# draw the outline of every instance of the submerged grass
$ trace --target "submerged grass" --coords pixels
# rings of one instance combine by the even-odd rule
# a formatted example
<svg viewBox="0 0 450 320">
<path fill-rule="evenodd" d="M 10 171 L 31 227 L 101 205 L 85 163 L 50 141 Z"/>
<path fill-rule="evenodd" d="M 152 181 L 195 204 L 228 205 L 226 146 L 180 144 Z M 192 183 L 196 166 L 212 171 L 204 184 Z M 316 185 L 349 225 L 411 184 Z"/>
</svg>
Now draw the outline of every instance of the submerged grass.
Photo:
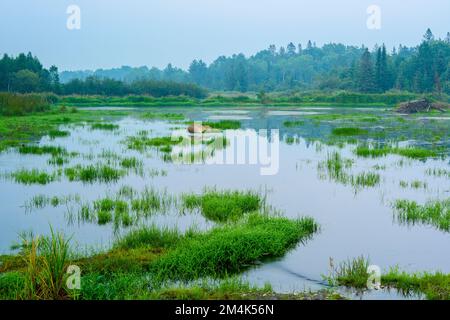
<svg viewBox="0 0 450 320">
<path fill-rule="evenodd" d="M 435 150 L 426 149 L 414 147 L 407 147 L 403 148 L 386 146 L 384 147 L 372 147 L 365 145 L 361 145 L 356 148 L 355 152 L 357 156 L 371 158 L 383 157 L 389 154 L 394 154 L 398 155 L 412 159 L 419 159 L 433 158 L 438 156 L 438 152 Z"/>
<path fill-rule="evenodd" d="M 38 184 L 45 185 L 52 182 L 56 179 L 56 174 L 50 174 L 45 171 L 41 171 L 37 169 L 33 169 L 29 170 L 25 169 L 21 169 L 10 174 L 11 178 L 17 183 L 28 185 L 33 184 Z"/>
<path fill-rule="evenodd" d="M 31 154 L 38 155 L 49 154 L 56 157 L 57 156 L 66 155 L 67 153 L 66 149 L 62 147 L 56 146 L 49 146 L 27 145 L 23 145 L 18 148 L 18 152 L 21 154 Z"/>
<path fill-rule="evenodd" d="M 419 205 L 416 201 L 402 200 L 397 200 L 394 205 L 394 210 L 395 208 L 397 218 L 401 223 L 414 224 L 418 223 L 432 225 L 441 230 L 446 232 L 450 232 L 450 199 L 444 200 L 430 201 L 423 205 Z"/>
<path fill-rule="evenodd" d="M 102 130 L 111 131 L 115 130 L 119 128 L 119 125 L 108 123 L 95 123 L 91 125 L 91 129 L 94 130 Z"/>
<path fill-rule="evenodd" d="M 448 170 L 441 168 L 430 168 L 426 170 L 426 174 L 430 176 L 439 177 L 445 177 L 450 178 L 450 170 Z"/>
<path fill-rule="evenodd" d="M 126 171 L 114 168 L 107 165 L 102 165 L 99 164 L 95 165 L 89 165 L 85 166 L 79 165 L 73 167 L 65 168 L 64 172 L 69 181 L 80 181 L 88 183 L 99 182 L 106 182 L 104 183 L 114 182 L 118 180 L 126 174 Z"/>
<path fill-rule="evenodd" d="M 34 196 L 24 204 L 26 209 L 30 210 L 34 208 L 39 209 L 45 208 L 45 207 L 50 205 L 53 207 L 57 207 L 61 205 L 67 205 L 72 202 L 80 202 L 80 195 L 56 196 L 48 196 L 43 194 L 39 194 Z"/>
<path fill-rule="evenodd" d="M 78 213 L 79 220 L 83 222 L 94 222 L 100 225 L 113 223 L 116 231 L 121 227 L 129 227 L 138 223 L 142 218 L 146 218 L 153 214 L 165 214 L 170 208 L 174 207 L 176 200 L 175 198 L 167 194 L 167 192 L 152 188 L 145 188 L 142 192 L 138 193 L 132 188 L 128 186 L 122 186 L 119 190 L 115 198 L 107 197 L 101 198 L 91 203 L 85 203 L 80 206 Z"/>
<path fill-rule="evenodd" d="M 150 138 L 146 136 L 139 135 L 137 136 L 131 136 L 126 138 L 125 143 L 129 149 L 140 151 L 143 151 L 150 147 L 156 148 L 162 152 L 167 153 L 171 152 L 173 146 L 179 144 L 184 139 L 181 137 L 176 137 L 176 138 L 169 136 L 160 137 L 156 137 Z"/>
<path fill-rule="evenodd" d="M 320 172 L 326 171 L 327 175 L 330 179 L 344 184 L 348 184 L 349 176 L 345 170 L 351 168 L 353 164 L 353 161 L 349 159 L 343 159 L 339 152 L 333 152 L 327 154 L 327 160 L 323 161 L 318 164 L 318 168 Z"/>
<path fill-rule="evenodd" d="M 153 188 L 145 188 L 143 192 L 137 197 L 131 200 L 131 207 L 133 211 L 140 215 L 148 216 L 157 212 L 164 213 L 174 203 L 175 199 L 169 195 L 165 191 L 161 191 Z"/>
<path fill-rule="evenodd" d="M 377 186 L 381 183 L 381 178 L 379 174 L 374 172 L 362 172 L 358 174 L 352 175 L 346 171 L 351 168 L 353 164 L 353 160 L 349 159 L 345 159 L 337 152 L 331 152 L 333 153 L 328 153 L 326 161 L 319 162 L 318 167 L 320 173 L 322 177 L 328 177 L 328 179 L 335 181 L 344 185 L 351 185 L 356 191 L 362 188 L 373 187 Z"/>
<path fill-rule="evenodd" d="M 351 183 L 355 188 L 364 187 L 374 187 L 380 184 L 381 178 L 379 174 L 378 173 L 368 172 L 363 172 L 359 174 L 351 177 Z"/>
</svg>

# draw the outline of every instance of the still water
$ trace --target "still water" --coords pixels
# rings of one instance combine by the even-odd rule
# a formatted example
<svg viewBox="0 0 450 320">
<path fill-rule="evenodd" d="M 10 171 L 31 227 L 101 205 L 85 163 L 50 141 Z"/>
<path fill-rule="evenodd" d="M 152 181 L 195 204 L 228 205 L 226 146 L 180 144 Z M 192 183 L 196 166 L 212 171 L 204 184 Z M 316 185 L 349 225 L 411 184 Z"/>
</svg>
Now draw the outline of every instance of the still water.
<svg viewBox="0 0 450 320">
<path fill-rule="evenodd" d="M 276 175 L 262 176 L 258 165 L 231 165 L 175 164 L 163 160 L 157 151 L 140 152 L 128 149 L 123 142 L 127 136 L 134 136 L 144 129 L 152 136 L 168 136 L 174 130 L 185 130 L 186 123 L 160 120 L 143 120 L 133 114 L 113 121 L 120 129 L 112 131 L 92 130 L 89 125 L 66 125 L 59 129 L 70 131 L 70 136 L 53 139 L 44 136 L 37 142 L 41 145 L 57 145 L 78 153 L 66 166 L 102 162 L 104 153 L 138 157 L 144 164 L 144 174 L 130 173 L 115 183 L 88 184 L 80 182 L 70 182 L 63 177 L 47 185 L 22 185 L 3 177 L 0 181 L 0 253 L 9 253 L 11 244 L 18 239 L 19 232 L 31 230 L 36 234 L 49 234 L 49 225 L 70 235 L 80 250 L 87 248 L 97 250 L 108 248 L 116 236 L 128 230 L 116 230 L 110 225 L 101 226 L 76 219 L 80 203 L 88 203 L 109 195 L 113 196 L 125 184 L 139 191 L 149 186 L 175 195 L 191 192 L 200 193 L 206 186 L 221 189 L 257 190 L 266 193 L 268 205 L 288 217 L 311 216 L 320 224 L 320 232 L 304 245 L 300 245 L 280 260 L 266 263 L 247 271 L 243 276 L 251 282 L 258 284 L 271 283 L 276 292 L 327 288 L 322 276 L 328 274 L 330 257 L 336 262 L 360 256 L 369 257 L 372 264 L 379 265 L 383 271 L 395 266 L 406 271 L 435 271 L 450 272 L 450 234 L 427 225 L 408 225 L 397 222 L 391 204 L 398 199 L 414 200 L 422 204 L 429 200 L 450 198 L 450 177 L 428 175 L 427 168 L 450 170 L 449 155 L 424 161 L 412 160 L 393 155 L 375 159 L 357 158 L 353 151 L 356 146 L 350 144 L 335 146 L 322 143 L 317 140 L 330 135 L 330 128 L 339 125 L 339 119 L 316 123 L 309 117 L 336 112 L 329 108 L 292 109 L 278 108 L 220 109 L 194 109 L 187 110 L 175 109 L 170 111 L 184 113 L 187 119 L 199 121 L 238 120 L 242 123 L 242 130 L 279 129 L 281 141 L 279 148 L 279 169 Z M 380 173 L 381 182 L 378 186 L 358 189 L 320 176 L 317 165 L 332 151 L 338 151 L 342 157 L 353 160 L 352 173 L 367 171 Z M 47 163 L 50 156 L 22 155 L 14 150 L 0 153 L 0 172 L 4 175 L 22 168 L 52 171 L 57 169 Z M 173 210 L 168 213 L 153 215 L 144 222 L 174 227 L 184 230 L 191 226 L 206 229 L 214 225 L 199 214 L 189 213 L 180 215 Z M 380 117 L 380 122 L 363 124 L 368 128 L 383 131 L 394 126 L 397 115 L 378 109 L 345 110 L 340 108 L 339 113 L 369 113 Z M 31 208 L 26 204 L 37 195 L 65 197 L 72 196 L 82 200 L 55 207 Z M 445 131 L 438 144 L 449 146 L 449 118 L 444 116 L 433 119 L 417 118 L 410 120 L 412 128 L 420 120 L 422 127 L 439 125 Z M 396 135 L 406 136 L 405 142 L 426 146 L 429 142 L 409 138 L 409 133 L 390 130 L 387 138 L 383 135 L 383 141 Z M 403 298 L 399 293 L 381 291 L 368 293 L 362 298 Z M 412 182 L 416 180 L 426 183 L 426 188 L 400 188 L 400 181 Z M 290 128 L 283 125 L 284 121 L 305 121 L 305 125 Z M 148 174 L 149 170 L 165 172 L 164 176 Z M 286 143 L 286 137 L 295 137 L 294 142 Z M 353 297 L 358 298 L 353 292 L 346 292 Z"/>
</svg>

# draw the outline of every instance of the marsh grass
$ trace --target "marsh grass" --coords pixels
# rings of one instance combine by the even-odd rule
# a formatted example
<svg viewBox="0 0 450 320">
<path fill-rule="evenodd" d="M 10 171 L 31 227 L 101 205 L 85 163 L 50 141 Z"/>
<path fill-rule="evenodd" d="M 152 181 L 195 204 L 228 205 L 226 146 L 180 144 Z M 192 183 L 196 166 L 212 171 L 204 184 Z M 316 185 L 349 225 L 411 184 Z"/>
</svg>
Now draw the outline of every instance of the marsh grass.
<svg viewBox="0 0 450 320">
<path fill-rule="evenodd" d="M 370 264 L 368 259 L 362 256 L 350 260 L 344 261 L 335 266 L 331 262 L 331 274 L 329 277 L 325 277 L 331 285 L 336 285 L 349 287 L 353 287 L 359 289 L 367 289 L 367 281 L 369 277 L 369 273 L 367 271 Z"/>
<path fill-rule="evenodd" d="M 176 201 L 176 199 L 165 191 L 158 190 L 153 188 L 145 188 L 143 192 L 137 197 L 131 200 L 131 207 L 133 211 L 135 211 L 138 216 L 141 215 L 148 216 L 157 213 L 166 213 Z"/>
<path fill-rule="evenodd" d="M 355 151 L 356 155 L 361 157 L 372 158 L 383 157 L 389 154 L 394 154 L 402 156 L 407 158 L 414 159 L 420 159 L 434 158 L 438 156 L 438 152 L 436 150 L 426 149 L 415 147 L 404 147 L 406 148 L 383 146 L 385 147 L 372 147 L 365 145 L 358 145 Z"/>
<path fill-rule="evenodd" d="M 126 157 L 121 160 L 120 164 L 123 168 L 130 169 L 135 169 L 143 167 L 143 162 L 135 157 Z"/>
<path fill-rule="evenodd" d="M 130 209 L 128 203 L 122 200 L 117 199 L 113 200 L 109 198 L 104 198 L 94 202 L 94 210 L 96 211 L 97 221 L 98 225 L 103 225 L 114 221 L 114 225 L 117 227 L 121 226 L 127 227 L 133 225 L 133 219 L 130 214 Z"/>
<path fill-rule="evenodd" d="M 43 145 L 45 146 L 31 145 L 23 145 L 18 148 L 18 152 L 21 154 L 30 154 L 39 155 L 48 154 L 54 156 L 58 156 L 67 155 L 67 151 L 63 147 L 55 146 L 49 146 Z"/>
<path fill-rule="evenodd" d="M 16 300 L 25 299 L 26 297 L 23 286 L 24 286 L 25 278 L 22 272 L 12 272 L 0 273 L 0 300 Z"/>
<path fill-rule="evenodd" d="M 154 119 L 173 120 L 184 120 L 185 118 L 185 116 L 181 113 L 158 112 L 157 112 L 146 112 L 139 116 L 144 119 Z"/>
<path fill-rule="evenodd" d="M 137 192 L 132 186 L 126 185 L 122 185 L 117 193 L 118 197 L 127 199 L 131 200 L 137 193 Z"/>
<path fill-rule="evenodd" d="M 68 131 L 61 130 L 57 129 L 53 129 L 48 132 L 49 137 L 52 139 L 54 139 L 60 137 L 66 137 L 70 135 L 70 132 Z"/>
<path fill-rule="evenodd" d="M 198 208 L 204 217 L 215 222 L 225 222 L 231 220 L 236 220 L 242 217 L 246 213 L 257 211 L 262 207 L 265 201 L 259 194 L 249 191 L 225 191 L 207 190 L 201 195 L 186 194 L 182 196 L 182 201 L 185 208 L 190 209 Z"/>
<path fill-rule="evenodd" d="M 99 164 L 95 165 L 89 165 L 85 166 L 79 165 L 73 167 L 65 168 L 64 171 L 65 176 L 71 181 L 81 181 L 87 183 L 101 182 L 105 183 L 116 182 L 126 174 L 126 171 L 124 170 L 114 168 L 107 165 L 102 165 Z"/>
<path fill-rule="evenodd" d="M 10 174 L 10 177 L 17 183 L 26 184 L 24 185 L 39 184 L 44 185 L 48 184 L 52 182 L 57 178 L 55 173 L 50 174 L 45 171 L 41 171 L 37 169 L 30 169 L 32 170 L 24 169 L 20 169 Z"/>
<path fill-rule="evenodd" d="M 190 229 L 184 234 L 177 229 L 171 229 L 167 227 L 159 227 L 154 225 L 143 227 L 133 230 L 124 236 L 119 238 L 114 245 L 114 248 L 121 249 L 133 249 L 149 247 L 150 248 L 174 248 L 179 244 L 181 240 L 193 237 L 194 235 L 198 233 L 194 228 Z"/>
<path fill-rule="evenodd" d="M 160 258 L 152 265 L 152 269 L 159 279 L 190 280 L 208 276 L 218 278 L 242 271 L 261 259 L 281 257 L 290 249 L 299 243 L 308 240 L 317 230 L 317 224 L 310 218 L 291 220 L 284 218 L 263 216 L 258 214 L 253 214 L 240 223 L 216 228 L 206 233 L 180 243 L 176 248 Z"/>
<path fill-rule="evenodd" d="M 59 156 L 53 156 L 46 162 L 50 165 L 56 166 L 60 167 L 68 163 L 69 163 L 69 159 L 67 157 Z"/>
<path fill-rule="evenodd" d="M 122 186 L 114 197 L 107 196 L 94 201 L 93 203 L 84 203 L 80 205 L 78 212 L 78 221 L 95 223 L 102 225 L 113 223 L 114 227 L 114 231 L 118 231 L 120 227 L 129 227 L 138 223 L 143 218 L 147 218 L 154 214 L 166 214 L 171 208 L 176 208 L 177 200 L 174 196 L 169 195 L 165 190 L 160 190 L 146 187 L 142 192 L 138 192 L 129 186 Z"/>
<path fill-rule="evenodd" d="M 356 147 L 355 153 L 356 155 L 361 157 L 372 158 L 383 157 L 390 153 L 390 148 L 384 147 L 374 146 L 376 147 L 370 147 L 366 145 L 360 145 Z"/>
<path fill-rule="evenodd" d="M 399 292 L 405 296 L 419 295 L 424 294 L 427 299 L 434 300 L 450 300 L 450 274 L 445 274 L 440 272 L 432 273 L 415 273 L 411 274 L 399 271 L 398 267 L 393 267 L 388 272 L 381 275 L 381 284 L 382 288 L 396 288 Z M 355 288 L 359 290 L 367 290 L 367 282 L 369 278 L 368 268 L 370 264 L 369 260 L 364 257 L 357 258 L 340 263 L 337 268 L 332 265 L 332 272 L 329 277 L 325 277 L 332 286 L 343 286 Z"/>
<path fill-rule="evenodd" d="M 399 185 L 403 188 L 409 188 L 407 187 L 414 189 L 427 189 L 428 185 L 426 182 L 418 180 L 416 180 L 409 182 L 403 180 L 399 182 Z"/>
<path fill-rule="evenodd" d="M 442 200 L 430 201 L 423 205 L 421 205 L 414 201 L 404 200 L 397 200 L 394 204 L 394 209 L 396 214 L 396 218 L 402 223 L 411 224 L 413 225 L 417 223 L 431 225 L 442 231 L 450 232 L 450 199 Z"/>
<path fill-rule="evenodd" d="M 445 177 L 450 178 L 450 170 L 448 170 L 441 168 L 430 168 L 426 170 L 426 174 L 430 176 L 439 177 Z"/>
<path fill-rule="evenodd" d="M 119 125 L 114 124 L 110 123 L 95 123 L 91 125 L 91 129 L 94 130 L 98 130 L 113 131 L 119 128 Z"/>
<path fill-rule="evenodd" d="M 207 121 L 209 122 L 205 122 L 201 123 L 205 126 L 208 126 L 214 129 L 225 130 L 236 130 L 241 128 L 241 123 L 240 121 L 232 120 L 221 120 L 216 122 Z"/>
<path fill-rule="evenodd" d="M 28 201 L 24 204 L 26 209 L 30 210 L 34 208 L 39 209 L 45 208 L 45 207 L 50 205 L 53 207 L 57 207 L 63 205 L 67 205 L 72 202 L 79 203 L 81 200 L 79 195 L 57 196 L 48 196 L 43 194 L 39 194 L 34 196 Z"/>
<path fill-rule="evenodd" d="M 318 166 L 319 172 L 325 172 L 329 179 L 345 184 L 347 184 L 350 178 L 348 174 L 346 173 L 346 169 L 352 168 L 353 162 L 351 159 L 343 159 L 339 152 L 333 152 L 327 154 L 327 158 L 325 161 L 319 162 Z"/>
<path fill-rule="evenodd" d="M 115 152 L 116 151 L 111 150 L 107 150 L 103 149 L 101 153 L 97 156 L 100 158 L 110 160 L 115 160 L 119 161 L 121 159 L 120 155 Z"/>
<path fill-rule="evenodd" d="M 368 134 L 368 131 L 367 130 L 355 127 L 342 127 L 340 128 L 336 128 L 332 129 L 332 134 L 338 136 L 347 136 L 364 135 Z"/>
<path fill-rule="evenodd" d="M 398 268 L 391 268 L 389 272 L 382 276 L 382 283 L 387 286 L 396 288 L 402 292 L 406 296 L 417 294 L 424 294 L 427 299 L 432 300 L 450 300 L 450 274 L 445 274 L 440 272 L 432 273 L 419 273 L 409 274 L 405 272 L 401 272 Z"/>
<path fill-rule="evenodd" d="M 299 127 L 304 125 L 305 123 L 305 121 L 302 121 L 299 120 L 295 121 L 286 121 L 282 124 L 286 127 L 289 128 Z"/>
<path fill-rule="evenodd" d="M 351 177 L 351 183 L 355 188 L 366 187 L 374 187 L 380 184 L 381 178 L 379 174 L 378 173 L 368 172 L 363 172 L 361 173 Z"/>
<path fill-rule="evenodd" d="M 130 136 L 126 138 L 125 143 L 129 149 L 140 151 L 144 151 L 148 148 L 155 148 L 164 153 L 168 153 L 172 151 L 172 146 L 179 144 L 183 141 L 183 137 L 172 138 L 171 136 L 157 137 L 150 138 L 146 136 L 139 135 L 137 136 Z"/>
<path fill-rule="evenodd" d="M 168 174 L 167 170 L 161 169 L 157 169 L 153 168 L 148 170 L 148 176 L 150 176 L 152 178 L 160 176 L 163 177 L 167 176 Z"/>
<path fill-rule="evenodd" d="M 143 176 L 144 174 L 144 166 L 143 161 L 135 157 L 125 157 L 120 160 L 120 166 L 125 169 L 129 170 L 133 170 L 137 175 Z"/>
<path fill-rule="evenodd" d="M 34 237 L 31 235 L 22 234 L 21 239 L 21 243 L 15 247 L 21 250 L 19 254 L 27 270 L 22 275 L 23 281 L 18 294 L 21 299 L 36 300 L 51 300 L 68 299 L 71 294 L 66 287 L 66 283 L 67 275 L 66 270 L 69 263 L 70 253 L 70 239 L 66 238 L 62 233 L 56 232 L 51 227 L 51 232 L 50 236 L 44 237 Z"/>
<path fill-rule="evenodd" d="M 298 144 L 300 141 L 298 137 L 286 136 L 284 140 L 285 143 L 289 145 L 294 145 L 292 144 L 296 143 Z"/>
<path fill-rule="evenodd" d="M 344 185 L 350 185 L 354 188 L 356 193 L 359 189 L 378 186 L 381 182 L 381 178 L 379 174 L 375 172 L 362 172 L 355 175 L 349 173 L 348 170 L 352 167 L 354 163 L 352 159 L 345 159 L 337 152 L 328 153 L 326 160 L 319 162 L 318 167 L 320 178 L 327 178 L 333 181 L 335 181 Z"/>
</svg>

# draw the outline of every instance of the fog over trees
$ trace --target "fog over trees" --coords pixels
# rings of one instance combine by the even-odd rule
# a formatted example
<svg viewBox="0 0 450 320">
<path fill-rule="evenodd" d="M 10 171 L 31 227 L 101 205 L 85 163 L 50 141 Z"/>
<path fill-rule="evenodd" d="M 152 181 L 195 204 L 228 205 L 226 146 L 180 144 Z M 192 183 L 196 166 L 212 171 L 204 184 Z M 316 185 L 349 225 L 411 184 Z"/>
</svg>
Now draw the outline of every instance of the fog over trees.
<svg viewBox="0 0 450 320">
<path fill-rule="evenodd" d="M 148 94 L 157 96 L 182 94 L 200 97 L 205 94 L 198 86 L 213 90 L 266 92 L 292 90 L 344 90 L 367 93 L 382 93 L 393 89 L 421 93 L 437 92 L 450 94 L 450 32 L 442 39 L 437 39 L 429 28 L 425 33 L 421 44 L 415 47 L 398 46 L 389 51 L 383 44 L 372 49 L 331 43 L 318 47 L 313 41 L 309 41 L 305 46 L 291 42 L 284 47 L 272 45 L 250 57 L 240 54 L 219 57 L 209 65 L 201 60 L 193 60 L 187 71 L 169 64 L 163 69 L 143 67 L 135 68 L 127 66 L 107 70 L 101 69 L 94 71 L 66 71 L 59 73 L 55 65 L 45 70 L 38 59 L 29 53 L 12 57 L 5 54 L 0 61 L 0 91 L 35 92 L 48 91 L 65 94 L 103 94 L 114 95 L 137 94 Z"/>
</svg>

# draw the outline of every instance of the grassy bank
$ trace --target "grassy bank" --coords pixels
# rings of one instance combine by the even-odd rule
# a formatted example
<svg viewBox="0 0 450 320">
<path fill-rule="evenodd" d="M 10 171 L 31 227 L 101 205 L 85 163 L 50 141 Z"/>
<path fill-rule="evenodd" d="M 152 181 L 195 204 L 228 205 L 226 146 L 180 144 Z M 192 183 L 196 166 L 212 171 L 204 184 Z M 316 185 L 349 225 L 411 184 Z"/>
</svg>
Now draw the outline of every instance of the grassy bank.
<svg viewBox="0 0 450 320">
<path fill-rule="evenodd" d="M 316 223 L 310 218 L 292 220 L 253 213 L 238 222 L 216 227 L 209 231 L 202 231 L 191 229 L 184 233 L 170 229 L 161 229 L 155 226 L 137 229 L 118 239 L 110 251 L 85 257 L 80 256 L 70 248 L 70 240 L 62 234 L 54 232 L 48 237 L 24 237 L 16 247 L 20 250 L 18 256 L 0 256 L 0 299 L 176 299 L 190 298 L 194 299 L 215 298 L 254 298 L 273 297 L 281 299 L 297 298 L 302 299 L 311 298 L 313 294 L 289 295 L 276 295 L 268 285 L 264 288 L 255 288 L 231 276 L 241 272 L 257 262 L 280 257 L 300 242 L 304 242 L 311 237 L 318 228 Z M 70 290 L 64 286 L 68 276 L 65 271 L 69 265 L 78 265 L 82 271 L 81 290 Z M 323 293 L 323 298 L 337 298 L 331 293 Z M 193 281 L 173 285 L 175 280 L 188 280 Z"/>
<path fill-rule="evenodd" d="M 292 93 L 273 93 L 265 95 L 263 99 L 252 93 L 234 95 L 226 93 L 220 94 L 212 93 L 206 98 L 200 99 L 184 96 L 172 96 L 157 98 L 149 96 L 131 96 L 117 97 L 95 96 L 64 96 L 59 99 L 59 104 L 69 106 L 180 106 L 255 106 L 260 105 L 283 106 L 363 106 L 392 107 L 402 102 L 418 99 L 422 95 L 405 92 L 390 92 L 383 94 L 366 94 L 341 91 L 339 92 L 314 92 Z M 450 97 L 445 96 L 438 99 L 446 102 L 450 102 Z M 431 95 L 429 99 L 435 99 Z"/>
</svg>

